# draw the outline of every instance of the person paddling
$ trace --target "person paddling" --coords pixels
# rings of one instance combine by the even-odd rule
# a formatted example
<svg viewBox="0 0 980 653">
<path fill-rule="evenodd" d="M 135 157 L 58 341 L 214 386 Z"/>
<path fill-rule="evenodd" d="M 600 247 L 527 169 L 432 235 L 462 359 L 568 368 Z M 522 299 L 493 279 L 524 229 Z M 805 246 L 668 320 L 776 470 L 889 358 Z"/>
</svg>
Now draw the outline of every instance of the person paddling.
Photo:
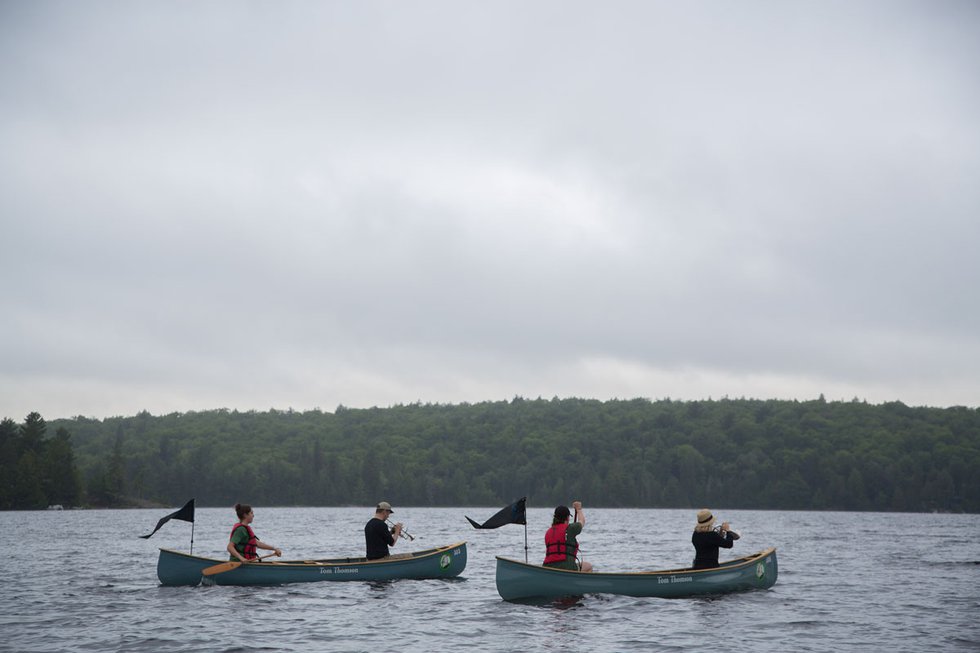
<svg viewBox="0 0 980 653">
<path fill-rule="evenodd" d="M 252 529 L 250 525 L 254 518 L 253 508 L 247 504 L 235 504 L 235 510 L 239 520 L 233 527 L 227 549 L 230 555 L 230 560 L 244 562 L 259 559 L 256 552 L 259 548 L 272 551 L 279 558 L 282 554 L 280 549 L 259 540 Z"/>
<path fill-rule="evenodd" d="M 571 514 L 569 508 L 563 505 L 557 506 L 554 513 L 552 525 L 545 534 L 546 554 L 544 561 L 544 566 L 587 572 L 592 572 L 592 564 L 584 560 L 580 565 L 576 558 L 578 551 L 577 537 L 585 526 L 585 515 L 580 501 L 574 501 L 575 521 L 569 524 Z"/>
</svg>

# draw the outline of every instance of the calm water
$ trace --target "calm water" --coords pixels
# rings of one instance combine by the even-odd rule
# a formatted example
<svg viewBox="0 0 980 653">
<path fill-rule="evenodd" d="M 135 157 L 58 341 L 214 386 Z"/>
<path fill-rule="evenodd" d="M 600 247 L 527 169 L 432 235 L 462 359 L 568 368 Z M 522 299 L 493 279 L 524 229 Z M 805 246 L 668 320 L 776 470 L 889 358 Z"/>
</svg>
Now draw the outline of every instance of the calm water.
<svg viewBox="0 0 980 653">
<path fill-rule="evenodd" d="M 158 546 L 188 551 L 192 525 L 172 520 L 150 540 L 141 540 L 166 510 L 30 512 L 0 512 L 4 560 L 0 563 L 0 651 L 447 651 L 468 647 L 480 651 L 680 651 L 721 647 L 731 651 L 947 651 L 980 650 L 980 516 L 817 512 L 714 511 L 743 534 L 732 553 L 723 551 L 722 559 L 778 546 L 779 580 L 772 590 L 701 599 L 668 600 L 589 595 L 575 602 L 523 605 L 501 601 L 494 586 L 495 554 L 524 558 L 524 529 L 513 524 L 494 531 L 476 531 L 465 522 L 464 513 L 481 522 L 495 512 L 496 508 L 395 508 L 416 543 L 399 542 L 396 552 L 468 540 L 469 564 L 460 579 L 449 581 L 401 581 L 389 583 L 319 583 L 263 588 L 206 587 L 168 588 L 159 586 L 155 569 Z M 688 564 L 693 555 L 689 539 L 695 511 L 593 509 L 587 508 L 588 525 L 581 539 L 584 555 L 603 571 L 671 568 Z M 371 508 L 257 508 L 254 528 L 261 539 L 283 548 L 287 559 L 363 554 L 363 524 L 371 515 Z M 194 532 L 194 553 L 221 557 L 234 516 L 231 509 L 198 509 Z M 539 559 L 551 509 L 528 509 L 530 559 Z"/>
</svg>

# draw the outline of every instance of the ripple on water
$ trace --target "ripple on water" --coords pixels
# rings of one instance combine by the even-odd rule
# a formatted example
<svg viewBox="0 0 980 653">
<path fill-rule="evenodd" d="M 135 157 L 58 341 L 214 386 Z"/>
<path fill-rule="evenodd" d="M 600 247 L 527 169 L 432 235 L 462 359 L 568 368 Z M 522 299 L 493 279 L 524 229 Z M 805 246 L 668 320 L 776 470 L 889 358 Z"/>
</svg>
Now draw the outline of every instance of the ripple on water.
<svg viewBox="0 0 980 653">
<path fill-rule="evenodd" d="M 774 651 L 887 650 L 891 653 L 968 650 L 980 647 L 975 615 L 980 611 L 980 524 L 975 517 L 901 515 L 902 524 L 917 538 L 880 539 L 880 524 L 895 520 L 890 515 L 725 511 L 743 533 L 733 557 L 777 545 L 780 558 L 780 580 L 772 590 L 710 598 L 673 600 L 592 595 L 569 600 L 523 604 L 500 601 L 494 582 L 494 554 L 523 558 L 524 533 L 518 528 L 472 532 L 460 515 L 484 510 L 405 508 L 405 518 L 416 535 L 432 534 L 434 545 L 471 537 L 468 566 L 461 580 L 375 583 L 320 583 L 260 588 L 222 587 L 164 588 L 155 581 L 156 546 L 186 550 L 190 530 L 172 522 L 149 542 L 134 537 L 149 531 L 161 515 L 156 511 L 65 511 L 57 515 L 0 513 L 0 532 L 23 545 L 0 569 L 5 610 L 0 615 L 0 651 L 152 651 L 161 653 L 199 651 L 420 651 L 469 649 L 482 651 L 569 650 L 659 650 L 703 649 L 706 633 L 721 633 L 733 650 Z M 592 562 L 609 571 L 676 567 L 690 560 L 690 511 L 597 510 L 589 511 L 589 526 L 582 538 Z M 257 532 L 277 543 L 289 541 L 289 551 L 299 557 L 343 554 L 356 542 L 366 517 L 356 509 L 262 509 Z M 219 556 L 227 537 L 227 510 L 198 509 L 195 552 Z M 625 525 L 642 518 L 664 534 L 642 552 L 623 534 Z M 85 533 L 84 545 L 103 554 L 75 557 L 62 533 Z M 550 509 L 528 509 L 529 530 L 536 539 L 550 517 Z M 49 564 L 71 558 L 71 564 Z"/>
</svg>

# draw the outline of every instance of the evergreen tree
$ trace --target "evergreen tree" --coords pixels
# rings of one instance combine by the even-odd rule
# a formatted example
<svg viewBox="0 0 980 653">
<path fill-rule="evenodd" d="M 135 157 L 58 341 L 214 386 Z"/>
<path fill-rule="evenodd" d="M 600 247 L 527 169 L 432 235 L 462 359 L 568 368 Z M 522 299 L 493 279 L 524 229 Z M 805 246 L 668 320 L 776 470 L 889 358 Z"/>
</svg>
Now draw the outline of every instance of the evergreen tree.
<svg viewBox="0 0 980 653">
<path fill-rule="evenodd" d="M 59 427 L 54 438 L 47 443 L 44 465 L 44 488 L 49 502 L 53 504 L 60 504 L 64 506 L 76 506 L 80 504 L 82 491 L 79 473 L 74 460 L 74 455 L 70 441 L 71 437 L 69 432 L 63 427 Z"/>
<path fill-rule="evenodd" d="M 40 414 L 36 412 L 32 412 L 26 418 L 24 423 L 20 429 L 22 450 L 32 452 L 36 455 L 40 454 L 47 426 Z"/>
<path fill-rule="evenodd" d="M 16 423 L 11 418 L 4 418 L 0 423 L 0 510 L 8 510 L 14 508 L 15 482 L 19 457 L 19 430 Z"/>
<path fill-rule="evenodd" d="M 122 451 L 123 443 L 123 433 L 120 425 L 116 435 L 112 451 L 108 459 L 104 482 L 104 491 L 109 505 L 120 505 L 123 500 L 125 484 L 124 466 L 125 462 Z"/>
<path fill-rule="evenodd" d="M 36 455 L 33 451 L 28 450 L 21 456 L 15 471 L 12 503 L 14 508 L 33 510 L 43 509 L 48 505 L 46 496 L 43 490 L 41 468 Z"/>
</svg>

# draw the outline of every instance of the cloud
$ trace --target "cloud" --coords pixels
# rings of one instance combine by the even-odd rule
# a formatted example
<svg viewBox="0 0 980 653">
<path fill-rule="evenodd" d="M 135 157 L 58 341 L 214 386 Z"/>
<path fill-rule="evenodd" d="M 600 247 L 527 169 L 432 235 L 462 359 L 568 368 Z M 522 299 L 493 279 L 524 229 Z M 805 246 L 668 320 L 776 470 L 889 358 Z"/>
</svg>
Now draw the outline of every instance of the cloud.
<svg viewBox="0 0 980 653">
<path fill-rule="evenodd" d="M 369 406 L 415 401 L 474 401 L 524 396 L 653 397 L 826 397 L 944 405 L 977 403 L 980 315 L 976 301 L 980 152 L 976 32 L 978 13 L 971 3 L 944 3 L 944 11 L 873 2 L 836 6 L 627 3 L 602 8 L 585 3 L 497 4 L 422 3 L 137 5 L 107 1 L 84 4 L 45 2 L 4 6 L 0 29 L 0 279 L 0 415 L 18 418 L 34 409 L 51 417 L 233 408 Z"/>
</svg>

